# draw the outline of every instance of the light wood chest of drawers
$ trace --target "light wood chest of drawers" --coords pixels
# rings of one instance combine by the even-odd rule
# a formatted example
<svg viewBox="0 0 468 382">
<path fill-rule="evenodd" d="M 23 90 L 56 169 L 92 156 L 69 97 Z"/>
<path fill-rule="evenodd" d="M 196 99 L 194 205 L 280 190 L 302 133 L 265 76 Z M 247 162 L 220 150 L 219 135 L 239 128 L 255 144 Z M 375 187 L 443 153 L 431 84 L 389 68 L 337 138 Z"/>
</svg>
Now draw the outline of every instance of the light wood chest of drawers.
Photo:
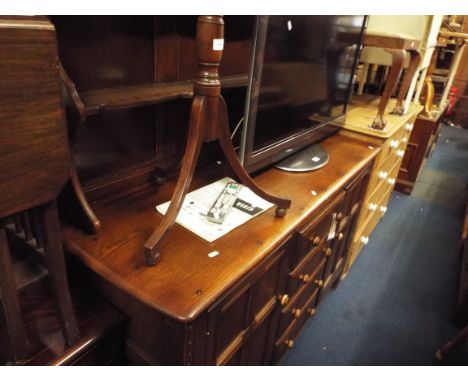
<svg viewBox="0 0 468 382">
<path fill-rule="evenodd" d="M 359 215 L 355 232 L 345 270 L 346 273 L 350 268 L 363 246 L 367 244 L 375 227 L 387 210 L 387 205 L 396 182 L 400 168 L 416 117 L 423 108 L 419 105 L 412 104 L 406 114 L 402 116 L 390 114 L 396 101 L 392 99 L 388 105 L 386 115 L 387 124 L 385 130 L 374 130 L 370 128 L 380 99 L 366 95 L 354 98 L 345 120 L 341 125 L 342 129 L 340 134 L 354 137 L 368 142 L 370 150 L 379 147 L 383 147 L 375 162 L 365 194 L 363 206 Z"/>
</svg>

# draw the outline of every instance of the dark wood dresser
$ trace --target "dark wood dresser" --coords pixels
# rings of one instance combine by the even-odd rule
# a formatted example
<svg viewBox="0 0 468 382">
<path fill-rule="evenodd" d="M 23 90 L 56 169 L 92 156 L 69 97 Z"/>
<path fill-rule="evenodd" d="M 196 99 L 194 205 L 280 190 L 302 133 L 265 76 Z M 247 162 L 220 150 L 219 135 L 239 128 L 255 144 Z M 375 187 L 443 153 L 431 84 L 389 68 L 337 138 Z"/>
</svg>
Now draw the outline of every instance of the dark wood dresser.
<svg viewBox="0 0 468 382">
<path fill-rule="evenodd" d="M 434 115 L 430 117 L 420 114 L 416 119 L 408 142 L 399 172 L 395 189 L 401 192 L 411 194 L 419 174 L 424 165 L 425 161 L 430 157 L 435 147 L 444 118 L 447 110 L 448 104 L 444 104 Z"/>
<path fill-rule="evenodd" d="M 270 168 L 255 176 L 256 183 L 268 193 L 293 200 L 285 217 L 279 219 L 272 208 L 212 243 L 206 242 L 181 226 L 175 225 L 161 244 L 161 260 L 153 267 L 147 265 L 143 253 L 144 243 L 163 219 L 154 206 L 171 199 L 187 126 L 196 68 L 194 57 L 197 49 L 194 17 L 110 17 L 78 17 L 56 16 L 42 22 L 57 36 L 59 58 L 54 66 L 61 80 L 71 149 L 70 180 L 61 196 L 60 205 L 64 243 L 70 262 L 69 270 L 75 285 L 86 287 L 87 295 L 74 302 L 82 337 L 74 347 L 66 349 L 58 340 L 45 347 L 38 340 L 38 354 L 30 364 L 122 364 L 128 361 L 135 365 L 275 365 L 295 341 L 304 325 L 342 276 L 371 171 L 381 150 L 378 144 L 370 148 L 368 143 L 343 135 L 334 135 L 321 143 L 331 156 L 327 166 L 313 172 L 289 173 Z M 251 46 L 252 17 L 231 17 L 226 23 L 225 55 L 220 69 L 223 94 L 229 107 L 230 126 L 235 127 L 243 113 Z M 219 150 L 207 145 L 190 187 L 196 189 L 225 176 L 232 176 L 225 166 L 217 163 Z M 38 298 L 26 296 L 32 307 Z M 94 305 L 89 294 L 97 299 Z"/>
<path fill-rule="evenodd" d="M 157 190 L 151 189 L 98 201 L 93 206 L 102 223 L 102 229 L 96 235 L 89 235 L 71 226 L 65 226 L 63 234 L 67 251 L 85 265 L 93 286 L 130 318 L 125 347 L 131 364 L 174 365 L 260 365 L 277 363 L 288 348 L 294 347 L 294 341 L 309 317 L 313 316 L 320 302 L 341 276 L 373 161 L 380 149 L 369 150 L 368 144 L 345 136 L 335 135 L 322 144 L 330 154 L 330 161 L 326 167 L 310 173 L 292 174 L 273 169 L 267 171 L 254 178 L 259 185 L 271 193 L 292 198 L 292 205 L 285 218 L 276 218 L 272 208 L 212 243 L 205 242 L 178 224 L 173 228 L 162 248 L 164 255 L 155 267 L 147 266 L 142 255 L 143 243 L 162 217 L 155 209 L 156 205 L 169 199 L 174 183 L 169 182 Z M 196 188 L 220 177 L 219 172 L 200 168 L 191 187 Z M 220 252 L 215 258 L 207 255 L 214 251 Z"/>
</svg>

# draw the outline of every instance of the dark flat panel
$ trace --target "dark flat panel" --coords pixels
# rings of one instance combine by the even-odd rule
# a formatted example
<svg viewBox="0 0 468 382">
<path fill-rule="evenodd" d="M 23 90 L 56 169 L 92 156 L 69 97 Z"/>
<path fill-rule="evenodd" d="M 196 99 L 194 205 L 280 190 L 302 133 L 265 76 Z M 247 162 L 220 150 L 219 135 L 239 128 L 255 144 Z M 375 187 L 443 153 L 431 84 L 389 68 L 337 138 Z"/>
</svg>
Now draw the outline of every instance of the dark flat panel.
<svg viewBox="0 0 468 382">
<path fill-rule="evenodd" d="M 125 110 L 108 111 L 89 118 L 81 132 L 78 136 L 74 145 L 78 169 L 81 179 L 85 182 L 106 174 L 119 171 L 128 166 L 154 158 L 154 107 L 145 107 Z"/>
<path fill-rule="evenodd" d="M 60 58 L 71 79 L 75 82 L 79 91 L 109 87 L 126 86 L 149 83 L 154 80 L 153 27 L 153 16 L 57 16 L 51 18 L 57 29 Z"/>
<path fill-rule="evenodd" d="M 223 58 L 220 67 L 220 74 L 223 76 L 244 73 L 248 73 L 250 67 L 252 44 L 253 29 L 254 21 L 254 16 L 227 16 L 224 17 L 225 25 L 225 48 L 223 54 Z"/>
<path fill-rule="evenodd" d="M 0 122 L 0 218 L 47 202 L 55 198 L 68 178 L 68 162 L 69 156 L 67 138 L 60 96 L 60 86 L 58 68 L 56 60 L 56 44 L 53 26 L 49 22 L 29 20 L 12 22 L 0 20 L 0 76 L 1 80 L 0 93 Z"/>
</svg>

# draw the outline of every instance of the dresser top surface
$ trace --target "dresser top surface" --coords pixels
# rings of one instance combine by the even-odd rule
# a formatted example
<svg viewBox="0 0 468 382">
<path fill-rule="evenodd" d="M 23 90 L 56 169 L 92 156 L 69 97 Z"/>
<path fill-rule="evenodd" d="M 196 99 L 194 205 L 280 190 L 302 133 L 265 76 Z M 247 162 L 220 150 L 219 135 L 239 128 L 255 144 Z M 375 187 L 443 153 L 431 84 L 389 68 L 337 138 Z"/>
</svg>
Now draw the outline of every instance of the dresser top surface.
<svg viewBox="0 0 468 382">
<path fill-rule="evenodd" d="M 384 130 L 377 130 L 370 127 L 376 116 L 378 105 L 380 101 L 380 97 L 366 95 L 353 97 L 349 107 L 345 120 L 341 123 L 341 127 L 347 130 L 357 132 L 379 138 L 386 139 L 390 137 L 403 126 L 411 120 L 416 115 L 424 108 L 420 105 L 412 103 L 409 108 L 406 114 L 402 116 L 391 113 L 396 103 L 396 99 L 391 99 L 388 103 L 384 116 L 387 123 Z"/>
<path fill-rule="evenodd" d="M 381 148 L 370 149 L 367 143 L 349 137 L 334 135 L 321 144 L 330 154 L 330 162 L 321 169 L 306 173 L 288 173 L 274 168 L 255 177 L 256 182 L 268 192 L 278 196 L 290 198 L 293 203 L 284 218 L 277 218 L 273 207 L 212 243 L 207 242 L 177 224 L 172 228 L 162 246 L 160 260 L 153 268 L 145 264 L 143 253 L 143 244 L 163 217 L 155 210 L 155 206 L 170 199 L 173 185 L 164 186 L 158 191 L 153 189 L 131 194 L 113 201 L 103 201 L 95 204 L 94 208 L 102 223 L 102 228 L 97 235 L 88 235 L 71 226 L 64 226 L 63 235 L 66 248 L 97 274 L 140 301 L 163 313 L 183 322 L 191 322 L 234 285 L 248 275 L 250 271 L 272 251 L 280 246 L 299 225 L 335 193 L 341 189 L 378 154 Z M 214 180 L 196 175 L 192 185 L 194 190 Z M 207 255 L 217 250 L 220 254 L 214 258 Z"/>
</svg>

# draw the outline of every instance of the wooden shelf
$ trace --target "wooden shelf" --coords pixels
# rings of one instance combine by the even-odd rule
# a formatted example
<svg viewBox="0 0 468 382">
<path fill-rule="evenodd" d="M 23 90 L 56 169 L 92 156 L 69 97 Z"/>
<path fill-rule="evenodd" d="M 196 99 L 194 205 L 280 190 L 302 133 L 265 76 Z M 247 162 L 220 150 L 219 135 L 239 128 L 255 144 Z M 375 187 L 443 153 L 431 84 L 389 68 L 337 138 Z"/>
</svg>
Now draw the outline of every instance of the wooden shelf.
<svg viewBox="0 0 468 382">
<path fill-rule="evenodd" d="M 158 83 L 135 86 L 93 90 L 81 93 L 81 95 L 85 108 L 85 115 L 93 115 L 98 113 L 105 109 L 112 110 L 129 108 L 155 104 L 178 99 L 191 99 L 193 96 L 193 81 L 180 81 L 169 83 Z M 221 78 L 222 88 L 230 88 L 246 86 L 248 82 L 248 75 L 234 75 Z"/>
</svg>

